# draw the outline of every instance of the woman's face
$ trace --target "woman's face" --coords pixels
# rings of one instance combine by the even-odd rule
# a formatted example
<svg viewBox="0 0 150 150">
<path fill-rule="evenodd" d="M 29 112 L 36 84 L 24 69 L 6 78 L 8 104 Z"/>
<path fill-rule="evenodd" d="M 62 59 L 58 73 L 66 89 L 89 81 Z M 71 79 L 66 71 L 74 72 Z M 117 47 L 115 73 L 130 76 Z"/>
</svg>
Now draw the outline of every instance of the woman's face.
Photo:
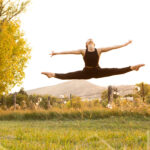
<svg viewBox="0 0 150 150">
<path fill-rule="evenodd" d="M 93 40 L 89 40 L 88 43 L 88 49 L 93 50 L 95 48 L 95 44 L 94 44 Z"/>
</svg>

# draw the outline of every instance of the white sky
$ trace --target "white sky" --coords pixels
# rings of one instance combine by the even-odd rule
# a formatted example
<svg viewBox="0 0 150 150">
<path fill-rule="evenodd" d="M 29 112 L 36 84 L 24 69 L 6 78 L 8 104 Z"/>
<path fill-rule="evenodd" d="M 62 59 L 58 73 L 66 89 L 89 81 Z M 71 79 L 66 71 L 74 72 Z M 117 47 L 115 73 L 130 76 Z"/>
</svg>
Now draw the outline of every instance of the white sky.
<svg viewBox="0 0 150 150">
<path fill-rule="evenodd" d="M 97 48 L 117 45 L 126 43 L 129 40 L 133 40 L 133 43 L 125 47 L 107 52 L 102 54 L 99 63 L 100 67 L 115 67 L 119 68 L 142 63 L 146 64 L 138 71 L 133 71 L 125 74 L 96 79 L 89 79 L 88 81 L 97 85 L 101 86 L 130 84 L 134 84 L 144 81 L 142 82 L 150 83 L 149 77 L 150 69 L 150 63 L 149 59 L 150 55 L 150 46 L 149 42 L 150 36 L 150 23 L 149 19 L 150 9 L 149 10 L 150 0 L 113 0 L 32 0 L 32 1 L 26 12 L 20 16 L 22 24 L 21 28 L 25 33 L 25 37 L 30 44 L 32 51 L 32 57 L 29 61 L 25 70 L 25 78 L 22 85 L 20 87 L 16 87 L 11 91 L 18 91 L 22 86 L 27 90 L 47 86 L 49 86 L 68 81 L 70 80 L 62 80 L 54 78 L 48 78 L 40 72 L 46 72 L 65 73 L 80 70 L 82 70 L 84 66 L 84 62 L 81 55 L 75 55 L 71 54 L 63 55 L 56 55 L 52 57 L 49 55 L 53 49 L 56 52 L 75 50 L 85 48 L 85 43 L 87 39 L 91 38 L 94 40 L 96 49 Z"/>
</svg>

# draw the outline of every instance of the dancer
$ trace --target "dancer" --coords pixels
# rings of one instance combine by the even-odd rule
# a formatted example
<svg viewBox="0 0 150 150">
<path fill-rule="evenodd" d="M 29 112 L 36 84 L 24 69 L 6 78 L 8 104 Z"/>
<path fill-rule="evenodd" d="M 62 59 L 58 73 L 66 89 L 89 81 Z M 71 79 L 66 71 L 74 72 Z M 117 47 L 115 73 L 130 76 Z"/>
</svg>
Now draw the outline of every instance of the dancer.
<svg viewBox="0 0 150 150">
<path fill-rule="evenodd" d="M 116 46 L 103 48 L 95 48 L 95 44 L 91 38 L 87 40 L 86 45 L 86 49 L 82 49 L 71 51 L 57 52 L 52 51 L 51 56 L 62 54 L 81 54 L 83 57 L 83 61 L 84 59 L 85 66 L 82 70 L 74 71 L 75 72 L 61 73 L 44 72 L 40 73 L 43 74 L 47 76 L 49 78 L 53 77 L 64 80 L 73 79 L 83 79 L 100 78 L 105 77 L 122 74 L 135 70 L 136 71 L 138 71 L 140 67 L 144 66 L 146 64 L 140 64 L 133 66 L 129 66 L 121 68 L 101 68 L 99 64 L 99 59 L 102 53 L 107 52 L 111 50 L 120 48 L 126 46 L 132 42 L 131 40 L 128 42 L 124 44 Z"/>
</svg>

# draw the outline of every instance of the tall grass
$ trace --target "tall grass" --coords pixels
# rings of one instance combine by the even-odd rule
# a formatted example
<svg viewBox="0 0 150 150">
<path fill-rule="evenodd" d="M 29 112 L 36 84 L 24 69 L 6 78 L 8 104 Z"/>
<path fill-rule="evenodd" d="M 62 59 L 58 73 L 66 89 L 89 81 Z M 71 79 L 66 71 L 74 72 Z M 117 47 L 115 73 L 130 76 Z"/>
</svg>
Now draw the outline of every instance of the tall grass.
<svg viewBox="0 0 150 150">
<path fill-rule="evenodd" d="M 60 120 L 71 119 L 93 119 L 106 118 L 112 116 L 132 116 L 136 117 L 145 116 L 150 117 L 150 104 L 147 104 L 139 100 L 132 102 L 124 100 L 121 101 L 116 101 L 112 103 L 113 108 L 111 109 L 103 107 L 101 104 L 98 104 L 98 106 L 87 107 L 86 105 L 82 105 L 82 107 L 78 108 L 72 108 L 64 107 L 66 106 L 60 108 L 54 107 L 48 110 L 43 109 L 33 110 L 21 110 L 9 111 L 11 110 L 4 111 L 0 110 L 0 120 L 47 120 L 56 119 Z"/>
</svg>

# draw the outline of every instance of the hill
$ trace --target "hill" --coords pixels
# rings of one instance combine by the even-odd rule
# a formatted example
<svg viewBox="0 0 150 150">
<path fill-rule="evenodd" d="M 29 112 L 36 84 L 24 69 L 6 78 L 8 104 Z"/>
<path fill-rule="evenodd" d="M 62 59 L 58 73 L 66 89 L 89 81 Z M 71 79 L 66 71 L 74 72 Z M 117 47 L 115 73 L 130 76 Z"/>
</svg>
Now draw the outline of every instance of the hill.
<svg viewBox="0 0 150 150">
<path fill-rule="evenodd" d="M 59 97 L 60 95 L 64 95 L 69 96 L 70 94 L 70 93 L 74 95 L 79 96 L 83 98 L 100 98 L 103 91 L 107 89 L 107 87 L 104 87 L 96 85 L 85 80 L 73 80 L 69 81 L 54 85 L 45 87 L 37 88 L 38 89 L 26 90 L 27 94 L 40 94 L 42 95 L 49 94 L 53 96 Z M 114 87 L 117 87 L 120 94 L 120 95 L 124 96 L 125 95 L 133 92 L 134 86 L 135 85 L 121 85 L 117 86 Z"/>
</svg>

